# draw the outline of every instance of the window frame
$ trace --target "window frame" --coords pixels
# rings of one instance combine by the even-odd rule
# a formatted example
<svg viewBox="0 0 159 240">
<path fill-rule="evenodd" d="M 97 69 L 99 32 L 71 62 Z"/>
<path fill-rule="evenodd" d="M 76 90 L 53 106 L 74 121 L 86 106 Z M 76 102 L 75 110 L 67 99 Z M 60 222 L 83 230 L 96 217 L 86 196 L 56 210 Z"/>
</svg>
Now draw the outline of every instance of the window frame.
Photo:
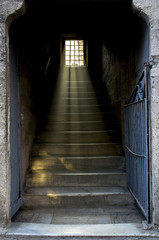
<svg viewBox="0 0 159 240">
<path fill-rule="evenodd" d="M 63 49 L 61 53 L 62 54 L 61 56 L 63 55 L 62 59 L 64 60 L 62 61 L 64 66 L 66 67 L 88 67 L 88 45 L 86 40 L 81 36 L 63 36 L 62 39 L 62 44 L 63 48 L 62 46 Z M 77 41 L 82 40 L 83 42 L 83 48 L 84 64 L 82 66 L 80 65 L 66 65 L 65 62 L 65 41 L 66 41 L 68 40 L 72 41 L 70 40 Z"/>
<path fill-rule="evenodd" d="M 65 39 L 65 66 L 72 67 L 81 67 L 85 66 L 85 47 L 84 40 L 82 39 Z M 66 59 L 67 57 L 68 55 L 68 59 Z"/>
</svg>

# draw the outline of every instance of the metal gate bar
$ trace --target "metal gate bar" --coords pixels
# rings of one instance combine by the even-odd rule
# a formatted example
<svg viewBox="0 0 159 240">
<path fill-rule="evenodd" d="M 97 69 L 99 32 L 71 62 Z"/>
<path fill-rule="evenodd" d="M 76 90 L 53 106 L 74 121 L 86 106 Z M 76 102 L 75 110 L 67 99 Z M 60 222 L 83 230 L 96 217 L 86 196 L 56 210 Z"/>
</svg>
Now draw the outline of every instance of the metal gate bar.
<svg viewBox="0 0 159 240">
<path fill-rule="evenodd" d="M 145 65 L 144 70 L 140 76 L 139 80 L 130 99 L 128 104 L 125 107 L 125 150 L 127 173 L 127 183 L 129 188 L 135 199 L 142 211 L 148 221 L 149 215 L 149 205 L 148 190 L 149 186 L 148 171 L 149 171 L 148 166 L 148 148 L 147 137 L 148 133 L 147 126 L 147 83 L 146 78 L 147 74 L 146 69 Z"/>
</svg>

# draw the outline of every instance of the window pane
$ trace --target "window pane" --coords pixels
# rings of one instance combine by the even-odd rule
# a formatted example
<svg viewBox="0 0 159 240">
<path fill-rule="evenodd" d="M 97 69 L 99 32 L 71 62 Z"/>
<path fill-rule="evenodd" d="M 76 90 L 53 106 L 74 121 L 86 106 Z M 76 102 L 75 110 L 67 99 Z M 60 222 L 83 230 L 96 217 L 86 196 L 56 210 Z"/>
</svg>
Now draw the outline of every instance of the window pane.
<svg viewBox="0 0 159 240">
<path fill-rule="evenodd" d="M 70 46 L 66 46 L 66 51 L 70 50 Z"/>
<path fill-rule="evenodd" d="M 66 65 L 68 66 L 69 65 L 69 61 L 66 61 Z"/>
<path fill-rule="evenodd" d="M 79 50 L 83 51 L 83 46 L 79 46 Z"/>
<path fill-rule="evenodd" d="M 79 65 L 81 66 L 84 65 L 83 61 L 80 61 Z"/>
<path fill-rule="evenodd" d="M 69 56 L 66 56 L 65 59 L 68 60 L 69 60 Z"/>
<path fill-rule="evenodd" d="M 65 43 L 65 45 L 70 45 L 70 41 L 68 40 L 66 40 Z"/>
<path fill-rule="evenodd" d="M 79 45 L 83 45 L 83 40 L 79 40 Z"/>
<path fill-rule="evenodd" d="M 73 46 L 75 41 L 73 40 L 71 40 L 71 46 Z"/>
<path fill-rule="evenodd" d="M 74 50 L 74 46 L 71 46 L 71 50 Z"/>
<path fill-rule="evenodd" d="M 70 51 L 66 51 L 66 55 L 70 55 Z"/>
<path fill-rule="evenodd" d="M 71 60 L 74 60 L 74 56 L 71 56 Z"/>
<path fill-rule="evenodd" d="M 79 51 L 79 55 L 83 55 L 83 51 Z"/>
</svg>

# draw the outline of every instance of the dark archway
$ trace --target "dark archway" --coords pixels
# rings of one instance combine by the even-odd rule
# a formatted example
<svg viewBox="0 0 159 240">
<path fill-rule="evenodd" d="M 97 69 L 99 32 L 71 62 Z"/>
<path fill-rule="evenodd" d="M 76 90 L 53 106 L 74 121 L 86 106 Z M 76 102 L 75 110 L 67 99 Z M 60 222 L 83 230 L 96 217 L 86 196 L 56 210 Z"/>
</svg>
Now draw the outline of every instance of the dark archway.
<svg viewBox="0 0 159 240">
<path fill-rule="evenodd" d="M 129 96 L 134 87 L 136 82 L 135 73 L 148 58 L 148 54 L 144 55 L 147 48 L 147 39 L 144 35 L 147 31 L 143 22 L 132 11 L 131 6 L 131 2 L 123 1 L 119 1 L 111 3 L 110 1 L 92 1 L 78 1 L 74 3 L 71 1 L 55 1 L 52 4 L 50 0 L 44 6 L 43 1 L 39 1 L 38 4 L 28 1 L 28 8 L 26 14 L 12 26 L 16 38 L 16 42 L 20 56 L 20 68 L 22 109 L 23 129 L 22 145 L 23 161 L 23 184 L 25 187 L 26 171 L 28 167 L 33 143 L 36 137 L 36 133 L 45 120 L 45 116 L 47 112 L 52 92 L 48 91 L 54 87 L 54 80 L 60 65 L 60 39 L 62 34 L 78 34 L 84 37 L 88 42 L 88 67 L 90 74 L 94 79 L 101 78 L 105 81 L 111 101 L 123 139 L 123 147 L 124 145 L 124 126 L 123 108 L 125 99 Z M 51 61 L 49 67 L 48 76 L 44 75 L 51 55 Z M 52 73 L 53 79 L 48 78 Z"/>
</svg>

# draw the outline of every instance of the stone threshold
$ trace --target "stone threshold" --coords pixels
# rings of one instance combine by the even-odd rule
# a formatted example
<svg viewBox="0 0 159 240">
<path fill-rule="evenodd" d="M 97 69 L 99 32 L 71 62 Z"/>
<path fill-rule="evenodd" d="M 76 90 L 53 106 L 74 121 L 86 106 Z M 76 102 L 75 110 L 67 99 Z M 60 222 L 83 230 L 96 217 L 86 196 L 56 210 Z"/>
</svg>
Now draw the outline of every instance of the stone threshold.
<svg viewBox="0 0 159 240">
<path fill-rule="evenodd" d="M 97 240 L 104 239 L 119 239 L 117 240 L 133 239 L 137 240 L 142 239 L 159 239 L 159 230 L 143 230 L 143 224 L 130 223 L 124 224 L 79 224 L 81 225 L 71 224 L 65 225 L 59 224 L 55 224 L 51 225 L 47 224 L 25 223 L 12 223 L 5 229 L 1 230 L 0 236 L 0 240 L 9 239 L 9 240 L 16 239 L 20 240 L 21 239 L 35 239 L 39 240 L 44 239 L 73 239 L 99 239 Z"/>
</svg>

